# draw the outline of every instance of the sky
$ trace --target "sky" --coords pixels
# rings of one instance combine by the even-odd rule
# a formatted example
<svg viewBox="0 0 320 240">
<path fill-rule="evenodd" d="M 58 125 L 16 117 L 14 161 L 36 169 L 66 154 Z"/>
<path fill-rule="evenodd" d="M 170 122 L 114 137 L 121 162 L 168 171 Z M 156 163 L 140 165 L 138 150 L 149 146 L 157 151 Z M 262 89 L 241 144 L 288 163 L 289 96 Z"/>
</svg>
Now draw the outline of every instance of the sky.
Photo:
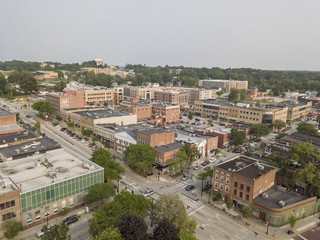
<svg viewBox="0 0 320 240">
<path fill-rule="evenodd" d="M 0 0 L 0 61 L 18 60 L 31 61 L 55 61 L 65 63 L 81 62 L 100 58 L 110 65 L 143 64 L 149 66 L 166 65 L 173 66 L 238 68 L 243 67 L 276 70 L 307 70 L 320 71 L 320 0 L 154 0 L 18 0 L 12 1 Z"/>
</svg>

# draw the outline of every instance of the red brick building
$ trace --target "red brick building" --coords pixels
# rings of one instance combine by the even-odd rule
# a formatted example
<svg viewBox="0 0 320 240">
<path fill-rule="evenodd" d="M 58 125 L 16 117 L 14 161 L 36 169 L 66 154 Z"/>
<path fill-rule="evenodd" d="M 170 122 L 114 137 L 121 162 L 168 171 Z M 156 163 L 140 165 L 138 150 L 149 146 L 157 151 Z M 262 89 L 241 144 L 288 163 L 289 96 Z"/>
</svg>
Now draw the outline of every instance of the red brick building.
<svg viewBox="0 0 320 240">
<path fill-rule="evenodd" d="M 175 133 L 172 131 L 162 128 L 154 128 L 152 129 L 145 130 L 139 131 L 137 133 L 137 144 L 145 144 L 155 147 L 153 146 L 158 146 L 170 144 L 174 143 L 175 139 Z"/>
<path fill-rule="evenodd" d="M 196 130 L 194 130 L 194 132 L 205 135 L 210 136 L 214 136 L 218 137 L 218 147 L 222 149 L 226 147 L 229 143 L 230 137 L 231 136 L 230 132 L 226 131 L 223 131 L 215 130 L 211 132 L 202 131 Z"/>
<path fill-rule="evenodd" d="M 215 166 L 214 168 L 213 185 L 213 191 L 217 191 L 220 190 L 224 199 L 227 197 L 231 197 L 235 205 L 246 206 L 250 205 L 252 202 L 252 200 L 262 193 L 269 189 L 275 185 L 275 179 L 276 173 L 278 169 L 276 167 L 262 163 L 255 159 L 243 156 L 238 156 L 228 161 Z"/>
<path fill-rule="evenodd" d="M 156 156 L 156 162 L 158 166 L 162 167 L 166 167 L 168 163 L 169 160 L 172 159 L 176 158 L 177 153 L 183 148 L 183 145 L 180 143 L 172 143 L 174 144 L 170 144 L 161 146 L 157 146 L 154 148 Z"/>
<path fill-rule="evenodd" d="M 152 106 L 152 113 L 155 118 L 159 117 L 163 117 L 165 122 L 175 122 L 179 120 L 180 114 L 180 108 L 178 105 L 164 104 L 155 104 L 153 105 Z"/>
<path fill-rule="evenodd" d="M 152 106 L 150 105 L 134 105 L 132 106 L 127 106 L 127 111 L 130 113 L 137 115 L 137 120 L 143 119 L 147 119 L 152 117 Z"/>
<path fill-rule="evenodd" d="M 10 125 L 12 124 L 16 124 L 16 118 L 15 114 L 14 114 L 3 109 L 0 109 L 0 126 Z"/>
</svg>

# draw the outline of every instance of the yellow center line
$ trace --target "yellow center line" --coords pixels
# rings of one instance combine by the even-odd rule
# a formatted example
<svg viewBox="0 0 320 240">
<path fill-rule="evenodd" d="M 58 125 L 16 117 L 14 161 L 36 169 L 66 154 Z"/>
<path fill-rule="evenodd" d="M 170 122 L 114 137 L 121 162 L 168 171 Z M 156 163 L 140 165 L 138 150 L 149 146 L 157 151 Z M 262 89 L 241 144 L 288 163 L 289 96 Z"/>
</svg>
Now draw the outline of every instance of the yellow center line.
<svg viewBox="0 0 320 240">
<path fill-rule="evenodd" d="M 206 228 L 202 226 L 199 226 L 199 227 L 213 235 L 215 237 L 221 240 L 225 240 L 224 239 L 220 237 L 211 231 Z"/>
<path fill-rule="evenodd" d="M 84 229 L 83 229 L 80 231 L 72 235 L 71 234 L 71 238 L 76 237 L 78 235 L 79 235 L 84 232 L 88 230 L 90 228 L 88 227 Z"/>
</svg>

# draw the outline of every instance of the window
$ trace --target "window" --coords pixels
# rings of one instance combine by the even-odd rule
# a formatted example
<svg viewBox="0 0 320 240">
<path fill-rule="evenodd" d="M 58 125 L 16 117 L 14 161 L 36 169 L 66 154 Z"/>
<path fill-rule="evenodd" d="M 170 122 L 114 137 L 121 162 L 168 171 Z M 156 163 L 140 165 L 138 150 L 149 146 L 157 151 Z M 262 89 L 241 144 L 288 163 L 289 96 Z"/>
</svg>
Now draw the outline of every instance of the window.
<svg viewBox="0 0 320 240">
<path fill-rule="evenodd" d="M 15 217 L 16 217 L 16 213 L 14 212 L 10 212 L 8 213 L 7 213 L 3 215 L 2 216 L 2 221 L 6 221 L 11 219 Z"/>
<path fill-rule="evenodd" d="M 220 184 L 220 190 L 224 189 L 223 188 L 223 184 Z"/>
<path fill-rule="evenodd" d="M 12 208 L 13 207 L 15 206 L 15 200 L 12 200 L 10 203 Z"/>
<path fill-rule="evenodd" d="M 66 200 L 63 200 L 62 203 L 62 209 L 66 208 Z"/>
<path fill-rule="evenodd" d="M 247 186 L 247 192 L 250 192 L 250 186 Z"/>
<path fill-rule="evenodd" d="M 229 188 L 229 186 L 226 186 L 225 189 L 226 192 L 228 192 Z"/>
<path fill-rule="evenodd" d="M 243 197 L 243 193 L 241 191 L 239 196 L 242 198 Z"/>
<path fill-rule="evenodd" d="M 32 213 L 27 213 L 26 218 L 26 222 L 27 224 L 32 223 Z"/>
<path fill-rule="evenodd" d="M 243 190 L 244 185 L 242 183 L 240 186 L 241 191 L 242 190 Z"/>
<path fill-rule="evenodd" d="M 238 183 L 236 181 L 234 184 L 234 187 L 237 187 Z"/>
<path fill-rule="evenodd" d="M 57 213 L 58 211 L 58 206 L 56 202 L 53 206 L 53 213 Z"/>
<path fill-rule="evenodd" d="M 218 180 L 218 174 L 216 172 L 215 176 L 215 179 Z"/>
<path fill-rule="evenodd" d="M 223 182 L 224 178 L 224 176 L 221 176 L 220 179 L 221 182 Z"/>
<path fill-rule="evenodd" d="M 217 189 L 218 185 L 217 181 L 215 181 L 215 182 L 215 186 Z"/>
<path fill-rule="evenodd" d="M 6 204 L 2 203 L 0 205 L 0 210 L 1 210 L 5 209 L 5 205 Z"/>
<path fill-rule="evenodd" d="M 226 184 L 229 184 L 229 178 L 226 178 Z"/>
<path fill-rule="evenodd" d="M 36 210 L 35 213 L 35 219 L 37 220 L 41 219 L 40 212 L 40 210 Z"/>
<path fill-rule="evenodd" d="M 246 194 L 246 200 L 249 200 L 249 196 L 250 195 Z"/>
<path fill-rule="evenodd" d="M 51 215 L 50 214 L 50 208 L 51 207 L 47 206 L 45 208 L 45 216 Z"/>
<path fill-rule="evenodd" d="M 72 196 L 69 200 L 69 205 L 70 207 L 74 206 L 74 200 Z"/>
<path fill-rule="evenodd" d="M 79 195 L 77 197 L 77 203 L 80 204 L 82 203 L 82 197 L 83 196 Z"/>
<path fill-rule="evenodd" d="M 237 195 L 237 191 L 238 190 L 234 189 L 234 195 Z"/>
</svg>

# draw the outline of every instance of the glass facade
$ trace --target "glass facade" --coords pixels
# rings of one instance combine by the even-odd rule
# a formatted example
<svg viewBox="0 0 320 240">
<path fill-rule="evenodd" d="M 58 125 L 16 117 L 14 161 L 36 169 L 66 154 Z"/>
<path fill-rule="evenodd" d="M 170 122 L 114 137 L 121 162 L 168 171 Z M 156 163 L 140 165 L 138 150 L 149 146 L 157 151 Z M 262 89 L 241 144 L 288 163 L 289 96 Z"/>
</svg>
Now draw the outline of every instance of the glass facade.
<svg viewBox="0 0 320 240">
<path fill-rule="evenodd" d="M 54 183 L 48 186 L 28 192 L 23 193 L 20 195 L 21 199 L 21 206 L 22 214 L 29 211 L 51 203 L 85 191 L 88 191 L 92 185 L 99 183 L 103 183 L 104 179 L 103 174 L 104 174 L 103 169 L 97 171 L 82 175 L 71 179 L 67 179 L 61 182 Z"/>
</svg>

